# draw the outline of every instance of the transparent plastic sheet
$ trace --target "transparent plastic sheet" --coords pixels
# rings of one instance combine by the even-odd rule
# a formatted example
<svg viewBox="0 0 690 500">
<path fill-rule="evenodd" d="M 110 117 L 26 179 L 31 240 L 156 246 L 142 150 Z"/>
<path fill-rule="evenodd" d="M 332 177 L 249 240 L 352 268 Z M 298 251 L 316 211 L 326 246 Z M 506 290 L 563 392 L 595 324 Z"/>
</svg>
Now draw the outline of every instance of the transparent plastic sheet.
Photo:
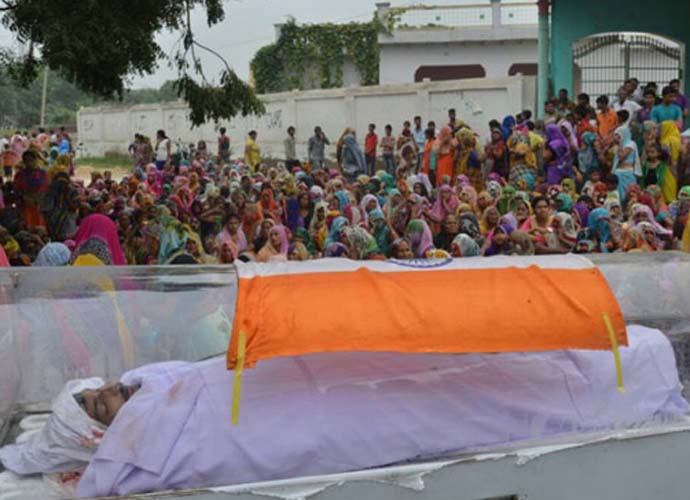
<svg viewBox="0 0 690 500">
<path fill-rule="evenodd" d="M 21 366 L 19 360 L 19 354 L 21 350 L 16 333 L 16 327 L 13 321 L 14 316 L 12 312 L 15 304 L 14 282 L 9 272 L 2 272 L 0 276 L 0 446 L 3 441 L 9 428 L 11 414 L 15 401 L 19 398 L 21 381 Z"/>
<path fill-rule="evenodd" d="M 234 312 L 236 292 L 236 276 L 234 267 L 198 267 L 170 266 L 151 268 L 138 267 L 42 268 L 14 269 L 0 272 L 0 290 L 3 294 L 0 317 L 0 415 L 6 416 L 11 408 L 39 403 L 47 405 L 68 379 L 97 376 L 108 380 L 115 379 L 127 370 L 150 363 L 171 360 L 195 361 L 224 353 L 227 348 Z"/>
</svg>

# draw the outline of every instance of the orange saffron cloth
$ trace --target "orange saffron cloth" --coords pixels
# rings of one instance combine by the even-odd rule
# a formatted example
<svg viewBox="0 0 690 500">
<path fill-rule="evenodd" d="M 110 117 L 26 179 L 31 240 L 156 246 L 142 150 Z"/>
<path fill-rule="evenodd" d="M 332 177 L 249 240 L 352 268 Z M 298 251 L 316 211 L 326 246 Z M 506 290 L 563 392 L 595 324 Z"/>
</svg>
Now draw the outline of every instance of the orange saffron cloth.
<svg viewBox="0 0 690 500">
<path fill-rule="evenodd" d="M 610 336 L 602 318 L 604 311 L 610 316 L 619 344 L 627 345 L 625 322 L 616 299 L 599 269 L 547 269 L 531 266 L 525 267 L 437 270 L 421 272 L 376 272 L 363 268 L 350 272 L 313 272 L 240 278 L 233 332 L 227 356 L 227 368 L 234 369 L 237 362 L 237 342 L 240 330 L 246 335 L 246 356 L 244 366 L 252 367 L 261 359 L 321 352 L 352 351 L 383 351 L 407 353 L 475 353 L 541 351 L 567 349 L 610 350 Z"/>
</svg>

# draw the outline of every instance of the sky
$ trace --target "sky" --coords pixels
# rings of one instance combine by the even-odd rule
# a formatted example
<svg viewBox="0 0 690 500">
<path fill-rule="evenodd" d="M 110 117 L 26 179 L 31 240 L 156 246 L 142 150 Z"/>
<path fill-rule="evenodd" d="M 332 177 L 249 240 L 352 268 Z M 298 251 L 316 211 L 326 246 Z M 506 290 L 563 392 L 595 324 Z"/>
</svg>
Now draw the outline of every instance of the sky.
<svg viewBox="0 0 690 500">
<path fill-rule="evenodd" d="M 193 13 L 193 27 L 198 41 L 222 54 L 239 77 L 246 80 L 249 75 L 249 63 L 258 49 L 275 41 L 275 24 L 283 23 L 293 16 L 298 23 L 309 23 L 365 21 L 371 20 L 376 9 L 375 2 L 387 0 L 224 0 L 225 20 L 211 28 L 207 27 L 204 9 L 196 9 Z M 176 77 L 176 70 L 169 67 L 167 61 L 161 61 L 158 70 L 152 75 L 130 77 L 129 88 L 156 88 L 166 81 Z M 491 0 L 388 0 L 393 7 L 413 5 L 488 5 Z M 206 77 L 213 81 L 213 76 L 218 76 L 225 65 L 215 56 L 199 50 L 197 54 L 201 58 Z M 180 34 L 163 31 L 157 37 L 157 41 L 166 54 L 173 55 Z M 16 48 L 16 42 L 12 33 L 0 27 L 0 46 Z M 521 3 L 526 0 L 501 0 L 505 3 Z"/>
<path fill-rule="evenodd" d="M 197 40 L 222 54 L 240 78 L 247 80 L 249 73 L 249 64 L 255 52 L 260 48 L 275 41 L 275 24 L 286 22 L 291 15 L 299 23 L 308 23 L 366 21 L 372 19 L 375 8 L 375 0 L 225 0 L 226 20 L 210 29 L 205 24 L 205 14 L 201 10 L 194 12 L 193 23 Z M 163 61 L 157 72 L 150 76 L 132 78 L 131 88 L 157 87 L 167 80 L 175 77 L 176 71 L 167 67 Z M 396 6 L 425 4 L 429 5 L 488 4 L 490 0 L 392 0 L 391 5 Z M 205 73 L 208 78 L 219 73 L 224 65 L 215 56 L 199 51 L 197 55 L 201 57 Z M 169 54 L 174 53 L 173 48 L 180 35 L 164 32 L 159 35 L 157 40 L 162 49 Z"/>
</svg>

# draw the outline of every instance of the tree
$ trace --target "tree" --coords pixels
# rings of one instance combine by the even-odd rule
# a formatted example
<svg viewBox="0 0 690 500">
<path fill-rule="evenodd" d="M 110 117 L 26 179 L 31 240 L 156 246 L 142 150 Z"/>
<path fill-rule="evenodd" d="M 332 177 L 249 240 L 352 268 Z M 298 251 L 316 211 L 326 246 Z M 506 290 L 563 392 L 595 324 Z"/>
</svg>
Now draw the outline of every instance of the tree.
<svg viewBox="0 0 690 500">
<path fill-rule="evenodd" d="M 191 110 L 190 119 L 196 127 L 207 120 L 229 119 L 239 114 L 261 113 L 265 109 L 251 88 L 239 78 L 219 54 L 196 41 L 191 25 L 191 11 L 196 7 L 205 9 L 208 27 L 223 21 L 225 13 L 221 0 L 92 0 L 76 3 L 72 0 L 0 0 L 3 25 L 28 47 L 26 54 L 21 56 L 5 55 L 8 72 L 23 85 L 27 85 L 38 77 L 40 68 L 45 65 L 82 90 L 107 98 L 123 97 L 127 78 L 133 75 L 151 74 L 166 56 L 155 40 L 155 35 L 164 28 L 180 32 L 179 48 L 173 59 L 178 71 L 178 77 L 174 84 L 175 92 L 189 103 Z M 196 50 L 205 50 L 219 57 L 226 65 L 219 78 L 220 86 L 214 86 L 207 81 Z"/>
</svg>

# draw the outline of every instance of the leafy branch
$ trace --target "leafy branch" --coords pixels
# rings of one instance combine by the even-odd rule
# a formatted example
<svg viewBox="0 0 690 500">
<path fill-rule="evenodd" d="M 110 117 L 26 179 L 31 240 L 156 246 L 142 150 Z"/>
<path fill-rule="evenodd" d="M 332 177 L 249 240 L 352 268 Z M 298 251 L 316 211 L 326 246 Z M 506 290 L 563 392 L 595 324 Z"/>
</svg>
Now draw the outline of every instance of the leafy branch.
<svg viewBox="0 0 690 500">
<path fill-rule="evenodd" d="M 257 92 L 266 93 L 317 87 L 326 88 L 342 87 L 343 83 L 343 70 L 346 56 L 352 60 L 360 75 L 362 85 L 374 85 L 378 83 L 379 55 L 377 38 L 382 26 L 377 19 L 367 23 L 299 25 L 292 19 L 282 26 L 280 37 L 277 42 L 259 49 L 250 64 Z"/>
</svg>

